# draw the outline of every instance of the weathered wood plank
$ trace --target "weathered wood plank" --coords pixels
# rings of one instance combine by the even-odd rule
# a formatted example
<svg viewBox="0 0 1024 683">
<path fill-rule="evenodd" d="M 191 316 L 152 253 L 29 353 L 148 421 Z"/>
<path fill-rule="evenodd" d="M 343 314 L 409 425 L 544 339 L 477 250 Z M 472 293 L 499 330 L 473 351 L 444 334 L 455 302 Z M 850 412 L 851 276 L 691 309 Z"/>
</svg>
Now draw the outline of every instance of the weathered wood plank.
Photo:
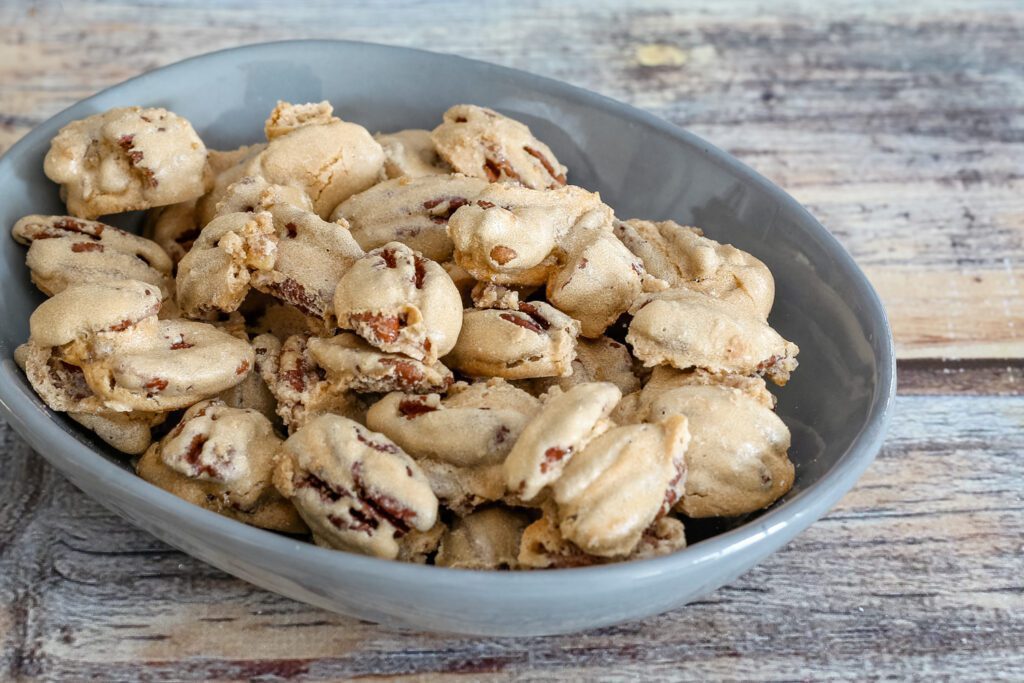
<svg viewBox="0 0 1024 683">
<path fill-rule="evenodd" d="M 351 38 L 455 52 L 560 78 L 633 103 L 697 132 L 732 152 L 795 194 L 841 239 L 867 271 L 888 306 L 901 358 L 1024 358 L 1024 168 L 1024 74 L 1016 66 L 1024 33 L 1024 5 L 1010 1 L 959 2 L 950 0 L 919 6 L 885 2 L 774 3 L 769 17 L 754 0 L 679 5 L 666 0 L 630 4 L 574 1 L 556 4 L 532 0 L 482 9 L 469 2 L 402 3 L 385 11 L 371 3 L 281 5 L 271 0 L 220 3 L 152 2 L 141 12 L 122 2 L 61 3 L 51 0 L 0 6 L 0 150 L 65 105 L 136 73 L 207 50 L 257 41 L 299 37 Z"/>
<path fill-rule="evenodd" d="M 521 676 L 549 680 L 585 677 L 819 679 L 832 676 L 969 678 L 1024 668 L 1024 583 L 1018 567 L 1024 548 L 1024 398 L 912 396 L 899 398 L 888 445 L 858 486 L 827 517 L 752 572 L 696 604 L 649 621 L 575 636 L 516 640 L 399 633 L 328 613 L 261 591 L 168 548 L 109 513 L 73 489 L 2 426 L 0 440 L 8 474 L 0 482 L 0 675 L 114 679 L 144 676 L 152 680 L 272 677 L 300 673 L 314 679 L 354 676 L 425 676 L 459 672 L 472 680 Z"/>
<path fill-rule="evenodd" d="M 898 392 L 902 395 L 986 395 L 1017 396 L 1024 395 L 1024 363 L 1018 359 L 975 359 L 952 361 L 929 359 L 910 359 L 898 361 Z"/>
</svg>

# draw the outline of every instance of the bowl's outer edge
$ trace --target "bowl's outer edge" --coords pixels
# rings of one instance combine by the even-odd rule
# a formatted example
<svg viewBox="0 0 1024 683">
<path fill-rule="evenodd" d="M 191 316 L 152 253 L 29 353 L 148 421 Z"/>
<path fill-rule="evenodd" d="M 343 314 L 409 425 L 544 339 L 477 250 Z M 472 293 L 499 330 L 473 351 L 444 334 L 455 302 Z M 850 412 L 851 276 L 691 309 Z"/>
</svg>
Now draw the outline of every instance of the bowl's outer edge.
<svg viewBox="0 0 1024 683">
<path fill-rule="evenodd" d="M 882 446 L 895 394 L 895 356 L 891 331 L 878 295 L 840 243 L 792 198 L 753 170 L 707 142 L 651 114 L 592 92 L 533 74 L 450 55 L 350 41 L 285 41 L 236 47 L 183 60 L 120 83 L 66 109 L 29 133 L 4 155 L 0 162 L 14 164 L 18 157 L 45 140 L 92 101 L 131 82 L 159 78 L 194 61 L 316 45 L 355 50 L 404 51 L 423 58 L 460 60 L 516 78 L 529 86 L 614 111 L 704 150 L 712 162 L 732 167 L 747 180 L 778 196 L 778 200 L 821 232 L 819 236 L 854 275 L 854 283 L 875 324 L 872 345 L 879 372 L 868 420 L 837 464 L 807 491 L 749 523 L 669 556 L 633 562 L 552 572 L 474 572 L 403 564 L 324 549 L 246 526 L 189 504 L 145 482 L 92 451 L 53 423 L 53 417 L 18 379 L 20 372 L 7 352 L 0 362 L 0 409 L 11 426 L 35 449 L 74 483 L 109 508 L 166 541 L 226 571 L 285 595 L 352 615 L 425 630 L 498 635 L 534 635 L 577 631 L 647 616 L 691 601 L 741 574 L 825 514 L 854 484 Z M 377 610 L 374 604 L 340 606 L 332 597 L 309 590 L 302 577 L 327 577 L 362 586 L 414 586 L 416 593 L 451 597 L 497 595 L 507 611 L 480 615 L 419 612 L 415 594 L 404 597 L 408 610 Z M 658 589 L 680 576 L 694 577 L 712 566 L 714 573 L 665 599 L 644 602 L 643 608 L 621 605 L 621 585 L 637 593 Z M 600 616 L 574 619 L 572 614 L 545 615 L 553 596 L 582 601 L 619 601 L 619 607 Z M 285 576 L 297 564 L 302 564 L 298 579 Z M 172 526 L 149 520 L 174 519 Z M 149 519 L 139 519 L 144 509 Z"/>
</svg>

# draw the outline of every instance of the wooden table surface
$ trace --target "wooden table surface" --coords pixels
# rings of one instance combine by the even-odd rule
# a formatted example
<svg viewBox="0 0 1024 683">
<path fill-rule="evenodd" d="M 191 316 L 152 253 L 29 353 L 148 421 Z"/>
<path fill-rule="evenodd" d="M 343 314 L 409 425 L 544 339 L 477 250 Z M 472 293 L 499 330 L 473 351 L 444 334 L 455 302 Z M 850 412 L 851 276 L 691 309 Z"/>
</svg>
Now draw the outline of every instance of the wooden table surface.
<svg viewBox="0 0 1024 683">
<path fill-rule="evenodd" d="M 78 99 L 143 71 L 216 48 L 287 37 L 352 38 L 457 53 L 552 76 L 640 106 L 715 142 L 787 189 L 839 237 L 868 274 L 887 305 L 898 344 L 900 392 L 887 444 L 859 484 L 827 517 L 741 579 L 688 607 L 641 623 L 565 637 L 512 640 L 394 632 L 290 601 L 241 582 L 165 546 L 80 494 L 0 422 L 0 678 L 145 679 L 259 679 L 461 675 L 469 679 L 714 678 L 747 679 L 896 678 L 1020 679 L 1024 674 L 1024 59 L 1024 5 L 1018 0 L 800 2 L 768 3 L 746 0 L 701 3 L 520 0 L 483 10 L 475 2 L 291 3 L 270 1 L 28 2 L 0 3 L 0 152 L 37 124 Z"/>
</svg>

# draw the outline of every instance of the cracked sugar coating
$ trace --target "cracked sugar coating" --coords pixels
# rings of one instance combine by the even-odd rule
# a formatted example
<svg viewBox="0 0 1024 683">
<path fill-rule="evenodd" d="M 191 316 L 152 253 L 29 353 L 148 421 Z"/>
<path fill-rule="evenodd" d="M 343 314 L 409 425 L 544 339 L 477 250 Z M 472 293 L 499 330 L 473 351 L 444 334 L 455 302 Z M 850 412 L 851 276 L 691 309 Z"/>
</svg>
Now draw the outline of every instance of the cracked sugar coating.
<svg viewBox="0 0 1024 683">
<path fill-rule="evenodd" d="M 381 146 L 385 154 L 384 170 L 387 178 L 391 179 L 403 177 L 414 178 L 451 173 L 451 167 L 439 157 L 434 144 L 431 131 L 419 129 L 409 129 L 386 134 L 378 134 L 373 137 Z"/>
<path fill-rule="evenodd" d="M 615 233 L 629 249 L 641 259 L 648 272 L 675 287 L 684 287 L 745 306 L 760 317 L 766 320 L 773 304 L 775 290 L 774 280 L 768 268 L 757 258 L 728 244 L 722 244 L 704 236 L 701 230 L 669 221 L 656 222 L 633 219 L 615 222 Z"/>
<path fill-rule="evenodd" d="M 281 493 L 292 501 L 320 544 L 390 559 L 397 558 L 399 551 L 399 539 L 411 530 L 428 531 L 437 522 L 438 502 L 417 463 L 386 437 L 345 418 L 335 415 L 323 415 L 311 421 L 288 439 L 282 447 L 274 481 Z"/>
<path fill-rule="evenodd" d="M 798 346 L 784 339 L 746 306 L 687 289 L 671 289 L 662 292 L 640 296 L 631 310 L 633 317 L 626 340 L 632 346 L 634 355 L 648 366 L 667 364 L 679 369 L 700 368 L 716 374 L 763 374 L 780 386 L 785 384 L 797 364 Z"/>
<path fill-rule="evenodd" d="M 253 271 L 271 269 L 277 260 L 278 242 L 270 212 L 254 213 L 230 213 L 217 217 L 204 228 L 192 247 L 179 263 L 176 277 L 177 303 L 185 315 L 201 318 L 216 312 L 227 313 L 237 310 L 250 290 Z"/>
<path fill-rule="evenodd" d="M 365 413 L 365 405 L 356 394 L 328 379 L 327 371 L 314 360 L 308 347 L 311 338 L 307 335 L 293 335 L 282 342 L 270 334 L 262 334 L 251 340 L 256 360 L 256 371 L 261 374 L 269 390 L 277 402 L 277 412 L 290 432 L 295 431 L 314 418 L 325 413 L 336 413 L 361 422 Z"/>
<path fill-rule="evenodd" d="M 523 430 L 503 465 L 507 489 L 525 501 L 531 501 L 546 487 L 558 479 L 575 454 L 581 451 L 589 441 L 609 428 L 607 419 L 621 396 L 620 390 L 611 383 L 589 383 L 579 385 L 563 393 L 556 389 L 546 397 L 541 410 Z"/>
<path fill-rule="evenodd" d="M 490 109 L 473 105 L 463 104 L 451 107 L 443 116 L 443 123 L 433 130 L 432 138 L 438 154 L 457 172 L 493 181 L 510 181 L 535 189 L 557 188 L 566 184 L 567 169 L 561 165 L 547 146 L 533 136 L 528 127 L 520 122 L 502 115 Z"/>
<path fill-rule="evenodd" d="M 501 464 L 525 426 L 540 408 L 540 401 L 500 379 L 468 385 L 454 385 L 446 398 L 433 394 L 421 396 L 397 392 L 389 394 L 371 407 L 367 414 L 367 426 L 387 435 L 415 458 L 427 458 L 461 467 Z"/>
<path fill-rule="evenodd" d="M 366 393 L 385 393 L 396 391 L 422 394 L 446 390 L 454 381 L 451 371 L 439 362 L 427 364 L 402 354 L 383 352 L 371 346 L 356 334 L 343 333 L 330 338 L 310 338 L 308 342 L 309 354 L 316 364 L 326 371 L 328 380 L 336 389 Z"/>
<path fill-rule="evenodd" d="M 779 417 L 743 391 L 723 386 L 683 386 L 661 394 L 651 404 L 649 416 L 653 420 L 662 420 L 674 415 L 685 415 L 689 421 L 691 443 L 686 453 L 687 472 L 685 493 L 676 507 L 689 517 L 735 516 L 766 508 L 791 489 L 794 479 L 794 466 L 787 456 L 791 433 Z"/>
<path fill-rule="evenodd" d="M 364 127 L 332 118 L 328 123 L 308 123 L 270 140 L 266 148 L 245 164 L 243 175 L 259 176 L 272 184 L 289 185 L 303 190 L 311 199 L 316 213 L 323 218 L 329 216 L 335 207 L 350 196 L 368 188 L 377 182 L 382 173 L 384 158 L 383 150 Z"/>
<path fill-rule="evenodd" d="M 50 409 L 60 412 L 90 413 L 97 414 L 105 411 L 103 404 L 95 395 L 86 383 L 83 371 L 80 367 L 63 359 L 60 349 L 41 345 L 31 342 L 19 346 L 15 351 L 15 361 L 24 372 L 36 393 Z"/>
<path fill-rule="evenodd" d="M 187 120 L 165 109 L 155 108 L 126 107 L 114 109 L 66 124 L 52 141 L 44 163 L 46 176 L 59 184 L 69 212 L 76 217 L 89 218 L 183 202 L 200 196 L 209 188 L 212 178 L 205 147 Z"/>
<path fill-rule="evenodd" d="M 559 529 L 562 535 L 589 554 L 605 557 L 623 556 L 632 553 L 639 543 L 643 533 L 658 517 L 667 513 L 681 496 L 685 480 L 686 468 L 684 458 L 690 439 L 686 417 L 671 415 L 658 424 L 630 425 L 612 428 L 589 442 L 583 450 L 575 454 L 551 486 L 557 506 Z"/>
<path fill-rule="evenodd" d="M 570 232 L 590 229 L 611 230 L 613 215 L 611 208 L 601 202 L 599 195 L 574 186 L 561 187 L 556 190 L 542 191 L 509 185 L 491 184 L 484 189 L 473 202 L 459 208 L 448 221 L 448 232 L 454 246 L 454 260 L 478 280 L 497 284 L 542 285 L 558 267 L 556 250 Z"/>
<path fill-rule="evenodd" d="M 642 391 L 645 409 L 660 395 L 672 389 L 687 386 L 699 386 L 718 385 L 741 390 L 769 410 L 774 410 L 777 398 L 768 390 L 765 380 L 759 376 L 749 376 L 730 374 L 713 374 L 704 370 L 696 369 L 681 371 L 669 366 L 657 366 L 653 370 Z"/>
<path fill-rule="evenodd" d="M 234 212 L 255 212 L 279 204 L 287 204 L 309 212 L 313 212 L 313 205 L 308 196 L 299 189 L 289 186 L 271 184 L 261 177 L 243 176 L 227 187 L 214 209 L 214 217 Z"/>
<path fill-rule="evenodd" d="M 572 372 L 572 363 L 576 353 L 576 339 L 579 333 L 579 324 L 573 319 L 542 301 L 520 302 L 517 310 L 491 309 L 466 309 L 463 314 L 462 329 L 456 345 L 444 361 L 450 367 L 472 377 L 500 377 L 508 379 L 567 376 Z"/>
<path fill-rule="evenodd" d="M 370 252 L 354 263 L 338 283 L 334 298 L 334 305 L 339 327 L 352 330 L 372 345 L 384 351 L 402 353 L 430 364 L 450 351 L 455 345 L 463 323 L 461 296 L 443 268 L 401 243 L 392 242 Z"/>
<path fill-rule="evenodd" d="M 265 123 L 264 129 L 267 140 L 271 141 L 304 126 L 311 125 L 322 125 L 340 121 L 337 117 L 333 117 L 333 107 L 327 100 L 316 103 L 294 104 L 279 100 Z"/>
<path fill-rule="evenodd" d="M 95 433 L 105 442 L 121 452 L 134 455 L 144 452 L 151 443 L 151 428 L 164 420 L 164 414 L 137 411 L 124 413 L 109 412 L 88 386 L 80 367 L 62 360 L 59 350 L 28 343 L 19 346 L 15 351 L 15 361 L 25 373 L 37 395 L 54 411 L 67 412 L 70 417 Z"/>
<path fill-rule="evenodd" d="M 271 214 L 278 238 L 276 258 L 272 268 L 253 272 L 253 287 L 293 306 L 328 330 L 335 327 L 333 303 L 336 289 L 341 278 L 364 254 L 347 229 L 346 225 L 321 219 L 316 213 L 307 211 L 288 202 L 271 188 L 262 193 L 259 206 Z"/>
<path fill-rule="evenodd" d="M 401 242 L 432 260 L 442 262 L 452 258 L 453 245 L 447 233 L 448 220 L 457 209 L 471 201 L 488 185 L 484 180 L 458 175 L 435 175 L 411 178 L 406 177 L 385 181 L 349 198 L 337 206 L 330 217 L 334 220 L 345 219 L 353 236 L 364 250 L 374 249 L 393 241 Z"/>
<path fill-rule="evenodd" d="M 187 410 L 176 427 L 146 452 L 137 465 L 137 472 L 145 480 L 187 501 L 244 523 L 287 533 L 304 533 L 306 528 L 293 505 L 281 496 L 272 483 L 276 453 L 282 441 L 274 434 L 270 421 L 253 411 L 229 407 L 216 399 L 197 403 Z"/>
<path fill-rule="evenodd" d="M 12 235 L 18 243 L 30 246 L 25 261 L 31 272 L 32 281 L 48 296 L 64 290 L 70 285 L 96 281 L 125 279 L 145 282 L 160 288 L 163 298 L 169 298 L 173 292 L 173 282 L 170 277 L 172 262 L 162 248 L 153 241 L 99 222 L 65 216 L 30 215 L 18 220 L 12 230 Z"/>
<path fill-rule="evenodd" d="M 187 315 L 200 317 L 211 311 L 228 312 L 239 308 L 251 286 L 295 307 L 327 328 L 333 327 L 333 293 L 341 276 L 364 253 L 343 225 L 326 221 L 298 205 L 288 188 L 266 184 L 259 179 L 244 177 L 230 187 L 218 208 L 234 208 L 237 203 L 256 212 L 228 213 L 214 218 L 204 229 L 187 257 L 179 265 L 178 280 L 180 304 Z"/>
</svg>

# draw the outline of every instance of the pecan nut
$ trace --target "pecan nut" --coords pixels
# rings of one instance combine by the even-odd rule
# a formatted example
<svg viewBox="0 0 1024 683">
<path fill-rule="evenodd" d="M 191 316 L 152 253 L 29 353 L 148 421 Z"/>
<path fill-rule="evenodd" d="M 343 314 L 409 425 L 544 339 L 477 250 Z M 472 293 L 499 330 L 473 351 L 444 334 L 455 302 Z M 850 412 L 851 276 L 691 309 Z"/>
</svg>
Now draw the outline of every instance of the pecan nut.
<svg viewBox="0 0 1024 683">
<path fill-rule="evenodd" d="M 358 393 L 386 393 L 395 391 L 421 394 L 446 390 L 454 380 L 451 371 L 439 362 L 429 364 L 398 353 L 385 353 L 371 346 L 355 334 L 344 333 L 331 338 L 310 338 L 308 345 L 309 353 L 314 362 L 326 371 L 328 379 L 337 390 L 354 391 Z"/>
<path fill-rule="evenodd" d="M 686 417 L 674 415 L 657 424 L 643 424 L 615 427 L 594 438 L 565 466 L 560 476 L 551 485 L 557 507 L 560 534 L 587 553 L 604 557 L 627 556 L 635 550 L 644 531 L 659 517 L 667 513 L 679 498 L 684 485 L 686 470 L 684 457 L 690 440 Z"/>
<path fill-rule="evenodd" d="M 282 497 L 272 483 L 276 453 L 282 441 L 274 434 L 270 421 L 254 411 L 228 407 L 216 399 L 195 404 L 185 412 L 180 421 L 160 442 L 153 444 L 137 464 L 138 474 L 148 481 L 187 501 L 249 524 L 288 533 L 301 533 L 306 530 L 293 505 Z"/>
<path fill-rule="evenodd" d="M 648 419 L 661 420 L 678 414 L 688 418 L 691 442 L 686 454 L 687 474 L 684 492 L 677 506 L 678 510 L 691 517 L 736 516 L 751 513 L 769 506 L 790 490 L 794 481 L 795 469 L 787 454 L 791 439 L 789 429 L 773 411 L 744 391 L 724 385 L 691 385 L 668 390 L 659 394 L 650 404 Z"/>
<path fill-rule="evenodd" d="M 199 197 L 211 186 L 212 172 L 207 162 L 206 148 L 187 120 L 165 109 L 155 108 L 126 107 L 114 109 L 66 124 L 52 141 L 44 162 L 44 171 L 49 178 L 60 185 L 70 213 L 76 217 L 87 218 L 178 203 Z"/>
<path fill-rule="evenodd" d="M 607 418 L 621 397 L 621 393 L 615 385 L 608 383 L 587 383 L 576 386 L 564 393 L 556 390 L 546 398 L 542 409 L 525 427 L 503 464 L 507 489 L 525 501 L 531 501 L 547 486 L 557 480 L 574 455 L 583 449 L 588 442 L 609 428 Z"/>
<path fill-rule="evenodd" d="M 393 133 L 376 135 L 374 139 L 381 145 L 385 155 L 384 170 L 388 179 L 411 178 L 449 174 L 453 169 L 439 157 L 433 141 L 431 131 L 419 129 L 408 129 Z"/>
<path fill-rule="evenodd" d="M 573 186 L 547 191 L 533 190 L 521 187 L 492 184 L 479 193 L 474 201 L 459 208 L 448 221 L 448 232 L 454 245 L 454 260 L 480 281 L 509 285 L 542 285 L 557 268 L 558 249 L 568 235 L 579 230 L 594 229 L 610 232 L 613 218 L 611 209 L 602 203 L 598 195 Z"/>
<path fill-rule="evenodd" d="M 30 268 L 32 281 L 47 295 L 59 293 L 71 285 L 108 280 L 138 280 L 159 288 L 165 300 L 173 294 L 173 282 L 170 276 L 172 265 L 170 258 L 159 245 L 152 241 L 99 222 L 65 216 L 30 215 L 18 220 L 12 230 L 12 235 L 16 241 L 29 246 L 25 264 Z"/>
<path fill-rule="evenodd" d="M 615 222 L 615 233 L 629 249 L 641 259 L 647 272 L 674 287 L 684 287 L 745 306 L 765 321 L 773 305 L 775 289 L 773 276 L 765 264 L 750 254 L 728 244 L 722 244 L 704 236 L 699 229 L 668 221 L 655 222 L 634 219 Z"/>
<path fill-rule="evenodd" d="M 334 297 L 334 304 L 339 326 L 353 331 L 373 346 L 385 352 L 401 353 L 430 364 L 450 351 L 456 343 L 462 326 L 462 297 L 442 267 L 401 243 L 392 242 L 370 252 L 352 266 L 339 282 Z"/>
<path fill-rule="evenodd" d="M 520 122 L 483 107 L 462 104 L 452 107 L 444 114 L 443 123 L 434 130 L 432 136 L 437 152 L 455 171 L 488 180 L 514 182 L 533 189 L 549 189 L 566 185 L 566 168 L 560 164 L 550 149 L 533 136 L 529 128 Z"/>
<path fill-rule="evenodd" d="M 576 339 L 579 333 L 578 322 L 544 302 L 520 302 L 517 310 L 487 309 L 466 309 L 463 315 L 462 330 L 457 343 L 445 360 L 450 367 L 472 377 L 500 377 L 508 379 L 567 376 L 573 371 L 571 365 L 576 353 Z"/>
<path fill-rule="evenodd" d="M 453 245 L 447 234 L 448 221 L 455 211 L 470 202 L 487 187 L 486 181 L 457 175 L 430 175 L 416 178 L 403 178 L 385 181 L 349 198 L 335 209 L 331 216 L 333 220 L 344 219 L 349 224 L 352 235 L 363 249 L 369 250 L 378 248 L 390 242 L 400 242 L 421 253 L 428 259 L 441 262 L 451 258 Z"/>
<path fill-rule="evenodd" d="M 699 368 L 715 374 L 764 375 L 780 386 L 785 384 L 797 364 L 798 347 L 785 339 L 746 306 L 685 288 L 678 288 L 640 296 L 631 309 L 633 316 L 626 339 L 633 349 L 634 355 L 648 366 L 667 364 L 678 369 Z"/>
<path fill-rule="evenodd" d="M 417 463 L 385 436 L 368 430 L 357 423 L 336 415 L 323 415 L 308 423 L 287 440 L 281 450 L 274 481 L 281 493 L 291 500 L 312 531 L 315 541 L 326 546 L 392 559 L 398 556 L 400 538 L 412 530 L 427 531 L 437 522 L 438 502 Z"/>
</svg>

